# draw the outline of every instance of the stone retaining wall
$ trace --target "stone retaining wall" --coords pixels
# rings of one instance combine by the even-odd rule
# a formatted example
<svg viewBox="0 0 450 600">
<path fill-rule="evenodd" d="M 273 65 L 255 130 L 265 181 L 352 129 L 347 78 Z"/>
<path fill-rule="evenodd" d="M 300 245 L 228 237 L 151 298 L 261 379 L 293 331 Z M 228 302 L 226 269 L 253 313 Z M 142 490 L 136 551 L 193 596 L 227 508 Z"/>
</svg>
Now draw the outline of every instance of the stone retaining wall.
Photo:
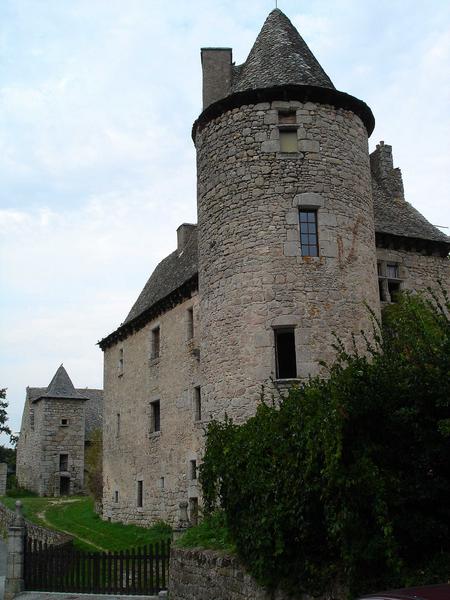
<svg viewBox="0 0 450 600">
<path fill-rule="evenodd" d="M 72 536 L 37 525 L 25 519 L 25 524 L 28 536 L 32 539 L 54 546 L 58 546 L 68 544 L 72 542 L 73 538 Z M 15 513 L 0 502 L 0 529 L 3 534 L 7 533 L 9 527 L 12 526 L 15 517 Z"/>
<path fill-rule="evenodd" d="M 171 552 L 169 575 L 169 594 L 170 600 L 312 600 L 311 596 L 302 594 L 292 597 L 278 592 L 272 595 L 261 587 L 255 581 L 245 570 L 236 557 L 225 555 L 219 552 L 208 550 L 177 548 L 173 546 Z M 339 595 L 332 596 L 315 600 L 339 600 Z"/>
</svg>

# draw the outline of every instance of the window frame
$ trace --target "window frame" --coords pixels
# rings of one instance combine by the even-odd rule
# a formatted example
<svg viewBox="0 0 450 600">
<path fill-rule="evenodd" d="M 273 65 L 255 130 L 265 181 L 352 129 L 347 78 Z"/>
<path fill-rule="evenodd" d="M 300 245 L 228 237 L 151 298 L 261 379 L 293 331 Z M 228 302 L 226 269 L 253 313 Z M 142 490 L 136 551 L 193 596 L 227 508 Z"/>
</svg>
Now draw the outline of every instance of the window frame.
<svg viewBox="0 0 450 600">
<path fill-rule="evenodd" d="M 150 426 L 150 433 L 155 434 L 161 432 L 161 406 L 160 399 L 156 399 L 150 402 L 150 412 L 151 410 L 150 419 L 151 419 Z"/>
<path fill-rule="evenodd" d="M 201 386 L 195 386 L 194 389 L 194 422 L 198 422 L 202 421 L 202 403 Z"/>
<path fill-rule="evenodd" d="M 136 504 L 137 508 L 143 508 L 144 493 L 143 492 L 143 480 L 138 478 L 137 483 L 137 500 Z"/>
<path fill-rule="evenodd" d="M 275 365 L 276 380 L 282 381 L 287 380 L 298 379 L 297 351 L 296 346 L 295 325 L 284 325 L 282 326 L 277 326 L 273 328 L 274 334 L 274 343 Z M 293 363 L 295 369 L 292 374 L 286 375 L 282 374 L 283 368 L 280 372 L 280 360 L 279 335 L 287 332 L 291 332 L 293 337 L 294 360 Z"/>
<path fill-rule="evenodd" d="M 158 360 L 161 356 L 161 327 L 159 324 L 152 327 L 151 332 L 151 345 L 150 360 Z"/>
<path fill-rule="evenodd" d="M 299 206 L 298 211 L 299 232 L 300 252 L 302 257 L 316 258 L 320 256 L 319 238 L 318 215 L 318 208 Z M 315 237 L 315 242 L 311 243 L 310 239 L 311 235 Z M 309 215 L 314 215 L 314 219 L 309 221 Z M 314 231 L 310 232 L 310 225 L 312 224 Z M 311 253 L 310 248 L 314 248 L 315 253 Z M 302 219 L 302 215 L 306 215 L 306 220 Z M 306 232 L 302 231 L 305 227 L 306 224 Z M 307 240 L 303 237 L 306 236 Z"/>
<path fill-rule="evenodd" d="M 59 456 L 59 472 L 68 472 L 69 470 L 69 454 L 67 453 L 60 453 Z M 65 466 L 67 468 L 62 468 Z"/>
</svg>

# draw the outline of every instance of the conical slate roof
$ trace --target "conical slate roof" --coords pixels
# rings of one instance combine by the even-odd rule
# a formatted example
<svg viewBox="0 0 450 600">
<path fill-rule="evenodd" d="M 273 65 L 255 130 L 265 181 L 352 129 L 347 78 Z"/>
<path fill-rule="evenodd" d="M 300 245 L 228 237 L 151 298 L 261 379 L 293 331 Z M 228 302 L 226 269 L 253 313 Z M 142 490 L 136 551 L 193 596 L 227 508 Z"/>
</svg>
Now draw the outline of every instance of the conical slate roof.
<svg viewBox="0 0 450 600">
<path fill-rule="evenodd" d="M 287 16 L 280 9 L 275 9 L 268 16 L 245 63 L 235 68 L 232 88 L 233 92 L 287 85 L 307 85 L 335 89 L 334 85 Z"/>
<path fill-rule="evenodd" d="M 79 393 L 75 388 L 63 365 L 61 365 L 56 372 L 45 392 L 33 400 L 33 403 L 42 398 L 69 399 L 87 400 L 88 398 Z"/>
</svg>

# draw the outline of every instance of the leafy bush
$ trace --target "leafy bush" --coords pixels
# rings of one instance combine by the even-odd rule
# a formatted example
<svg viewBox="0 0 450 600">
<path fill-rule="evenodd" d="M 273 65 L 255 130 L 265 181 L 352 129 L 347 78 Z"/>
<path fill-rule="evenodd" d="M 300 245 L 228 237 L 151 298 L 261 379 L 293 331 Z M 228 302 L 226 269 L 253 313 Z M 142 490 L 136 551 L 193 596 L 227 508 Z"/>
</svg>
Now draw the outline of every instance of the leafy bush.
<svg viewBox="0 0 450 600">
<path fill-rule="evenodd" d="M 339 588 L 347 589 L 349 594 L 402 585 L 447 580 L 450 573 L 450 351 L 450 327 L 448 298 L 441 304 L 417 295 L 403 295 L 398 303 L 386 309 L 381 330 L 376 329 L 364 355 L 353 349 L 349 354 L 339 341 L 336 346 L 338 356 L 327 379 L 315 378 L 291 390 L 287 398 L 269 402 L 262 399 L 255 416 L 239 427 L 231 421 L 209 423 L 205 457 L 199 472 L 207 511 L 212 512 L 219 503 L 225 511 L 226 521 L 241 559 L 258 581 L 272 589 L 301 590 L 317 594 Z"/>
<path fill-rule="evenodd" d="M 16 476 L 11 474 L 7 478 L 7 485 L 6 496 L 11 497 L 17 498 L 17 499 L 25 497 L 37 497 L 36 493 L 32 491 L 22 487 L 18 485 L 17 478 Z"/>
</svg>

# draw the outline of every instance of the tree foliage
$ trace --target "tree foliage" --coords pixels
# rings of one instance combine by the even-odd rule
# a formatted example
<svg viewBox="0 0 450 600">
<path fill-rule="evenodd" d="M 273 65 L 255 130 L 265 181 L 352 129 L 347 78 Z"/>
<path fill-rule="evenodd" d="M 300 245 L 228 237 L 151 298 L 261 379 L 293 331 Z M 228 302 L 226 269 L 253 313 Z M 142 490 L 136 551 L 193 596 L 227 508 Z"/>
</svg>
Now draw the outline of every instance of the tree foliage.
<svg viewBox="0 0 450 600">
<path fill-rule="evenodd" d="M 103 490 L 103 456 L 102 433 L 102 429 L 97 429 L 92 432 L 90 442 L 86 450 L 85 457 L 86 479 L 86 483 L 89 493 L 96 502 L 101 502 Z"/>
<path fill-rule="evenodd" d="M 200 476 L 207 512 L 221 504 L 239 555 L 254 576 L 269 588 L 297 589 L 317 594 L 340 587 L 350 594 L 422 582 L 431 583 L 449 579 L 450 569 L 450 329 L 448 297 L 441 302 L 416 295 L 405 295 L 385 311 L 383 322 L 367 342 L 367 354 L 358 354 L 356 344 L 350 353 L 337 341 L 337 359 L 326 379 L 315 378 L 291 390 L 287 398 L 268 402 L 262 399 L 255 416 L 239 427 L 229 420 L 209 423 L 205 455 Z"/>
</svg>

